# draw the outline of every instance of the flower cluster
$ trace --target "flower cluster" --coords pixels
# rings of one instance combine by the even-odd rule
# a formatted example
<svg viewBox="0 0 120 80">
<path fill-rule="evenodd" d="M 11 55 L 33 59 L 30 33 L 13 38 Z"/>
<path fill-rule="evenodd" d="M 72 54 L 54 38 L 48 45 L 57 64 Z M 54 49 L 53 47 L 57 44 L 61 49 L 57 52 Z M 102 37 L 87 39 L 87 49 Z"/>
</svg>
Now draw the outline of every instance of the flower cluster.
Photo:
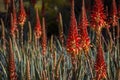
<svg viewBox="0 0 120 80">
<path fill-rule="evenodd" d="M 12 50 L 12 43 L 10 39 L 9 44 L 9 51 L 10 49 L 9 56 L 9 79 L 12 80 L 17 80 L 17 76 L 16 69 L 15 65 L 14 54 Z"/>
<path fill-rule="evenodd" d="M 107 77 L 107 72 L 106 74 L 107 70 L 106 72 L 107 68 L 106 70 L 106 64 L 104 58 L 101 44 L 99 44 L 98 47 L 97 53 L 98 51 L 95 64 L 96 78 L 98 80 L 100 80 Z"/>
<path fill-rule="evenodd" d="M 17 29 L 17 22 L 16 11 L 15 4 L 14 0 L 12 0 L 12 4 L 11 2 L 12 6 L 12 10 L 13 18 L 14 25 Z"/>
<path fill-rule="evenodd" d="M 12 36 L 15 36 L 15 31 L 17 31 L 17 24 L 16 11 L 15 7 L 14 0 L 12 0 L 11 7 L 11 26 L 10 31 Z"/>
<path fill-rule="evenodd" d="M 82 11 L 81 18 L 81 19 L 78 25 L 79 32 L 78 30 L 81 40 L 81 42 L 80 42 L 82 49 L 86 52 L 88 52 L 90 45 L 90 41 L 87 31 L 88 22 L 87 18 L 86 13 L 84 2 L 84 0 L 82 2 L 82 9 L 81 13 Z"/>
<path fill-rule="evenodd" d="M 18 17 L 18 24 L 22 26 L 22 28 L 26 20 L 26 14 L 23 3 L 23 0 L 20 0 L 19 10 Z"/>
<path fill-rule="evenodd" d="M 36 24 L 34 30 L 35 33 L 35 37 L 39 39 L 40 38 L 42 33 L 40 20 L 39 17 L 38 13 L 38 9 L 36 9 Z"/>
<path fill-rule="evenodd" d="M 80 39 L 78 35 L 77 23 L 76 20 L 74 10 L 74 0 L 71 0 L 72 5 L 71 14 L 70 21 L 70 25 L 67 39 L 66 45 L 68 53 L 69 53 L 73 56 L 78 54 L 78 52 L 80 49 L 80 44 L 79 43 Z"/>
<path fill-rule="evenodd" d="M 93 8 L 91 14 L 91 27 L 96 30 L 99 31 L 101 31 L 101 28 L 104 27 L 105 27 L 106 23 L 105 21 L 106 17 L 104 13 L 104 7 L 102 1 L 103 0 L 94 0 L 94 3 Z"/>
</svg>

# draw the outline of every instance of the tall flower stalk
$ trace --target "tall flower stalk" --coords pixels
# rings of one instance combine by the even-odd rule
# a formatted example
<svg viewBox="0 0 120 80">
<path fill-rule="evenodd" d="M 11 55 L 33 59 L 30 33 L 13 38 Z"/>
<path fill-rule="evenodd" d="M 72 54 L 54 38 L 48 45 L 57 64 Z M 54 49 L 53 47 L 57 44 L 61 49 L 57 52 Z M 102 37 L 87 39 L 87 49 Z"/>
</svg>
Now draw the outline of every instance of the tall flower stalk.
<svg viewBox="0 0 120 80">
<path fill-rule="evenodd" d="M 39 39 L 41 36 L 42 32 L 41 25 L 38 12 L 38 9 L 36 9 L 36 23 L 34 29 L 35 34 L 35 38 Z"/>
<path fill-rule="evenodd" d="M 80 50 L 80 44 L 79 43 L 80 39 L 78 35 L 77 23 L 76 20 L 74 10 L 74 0 L 71 0 L 71 12 L 70 21 L 70 25 L 67 38 L 66 43 L 66 47 L 67 51 L 71 56 L 73 64 L 74 64 L 74 59 L 77 54 L 78 56 L 78 54 Z"/>
<path fill-rule="evenodd" d="M 21 29 L 20 36 L 21 34 L 21 47 L 23 47 L 23 27 L 26 20 L 26 14 L 23 3 L 23 0 L 20 0 L 19 3 L 19 7 L 18 20 L 18 24 L 20 25 Z"/>
<path fill-rule="evenodd" d="M 92 69 L 90 63 L 90 61 L 88 55 L 89 50 L 90 46 L 90 41 L 87 30 L 88 24 L 88 22 L 86 12 L 84 0 L 82 0 L 82 9 L 81 13 L 82 11 L 81 16 L 78 26 L 78 29 L 80 30 L 78 30 L 80 38 L 81 38 L 81 42 L 80 43 L 81 47 L 85 53 L 88 63 L 92 77 L 93 79 L 93 74 Z"/>
<path fill-rule="evenodd" d="M 43 31 L 42 36 L 42 54 L 45 55 L 46 54 L 47 44 L 46 29 L 45 26 L 45 18 L 43 16 L 42 21 L 42 33 Z"/>
<path fill-rule="evenodd" d="M 93 8 L 91 14 L 91 27 L 97 31 L 95 32 L 99 32 L 100 34 L 100 32 L 103 27 L 105 27 L 106 23 L 105 21 L 106 17 L 104 13 L 104 8 L 102 0 L 94 0 L 94 3 Z"/>
<path fill-rule="evenodd" d="M 80 21 L 79 22 L 78 26 L 79 32 L 78 30 L 81 40 L 81 42 L 80 42 L 82 49 L 86 52 L 84 53 L 88 53 L 90 45 L 90 41 L 87 30 L 88 24 L 88 22 L 85 8 L 84 0 L 82 0 L 82 11 L 80 12 L 82 12 Z"/>
<path fill-rule="evenodd" d="M 20 0 L 19 3 L 19 7 L 18 20 L 18 24 L 22 27 L 23 27 L 26 20 L 26 14 L 23 3 L 23 0 Z"/>
<path fill-rule="evenodd" d="M 12 6 L 12 8 L 13 20 L 14 25 L 17 31 L 17 18 L 16 13 L 15 2 L 16 1 L 12 0 L 12 4 L 11 2 Z"/>
<path fill-rule="evenodd" d="M 106 18 L 106 17 L 104 13 L 104 6 L 102 0 L 94 0 L 94 3 L 93 8 L 91 14 L 91 26 L 96 32 L 96 44 L 100 44 L 99 43 L 101 36 L 101 32 L 102 28 L 106 26 L 106 20 L 105 22 Z"/>
<path fill-rule="evenodd" d="M 10 38 L 9 43 L 9 67 L 8 65 L 9 69 L 9 79 L 12 80 L 17 80 L 16 65 L 15 67 L 15 65 L 14 54 L 12 48 L 12 43 Z"/>
<path fill-rule="evenodd" d="M 40 37 L 41 39 L 42 32 L 41 25 L 38 12 L 38 9 L 36 9 L 36 23 L 34 29 L 35 42 L 36 48 L 38 47 L 39 43 L 38 44 Z"/>
<path fill-rule="evenodd" d="M 10 31 L 12 38 L 14 38 L 15 39 L 17 35 L 18 34 L 16 34 L 18 30 L 17 29 L 17 18 L 16 14 L 15 1 L 13 0 L 11 0 L 11 4 L 10 8 L 11 14 L 11 19 L 10 23 L 11 21 L 10 27 L 11 25 L 10 30 Z"/>
<path fill-rule="evenodd" d="M 107 69 L 106 64 L 104 58 L 103 54 L 104 55 L 103 53 L 102 46 L 99 42 L 99 44 L 97 50 L 97 55 L 95 65 L 96 76 L 96 80 L 100 80 L 104 78 L 107 78 Z"/>
</svg>

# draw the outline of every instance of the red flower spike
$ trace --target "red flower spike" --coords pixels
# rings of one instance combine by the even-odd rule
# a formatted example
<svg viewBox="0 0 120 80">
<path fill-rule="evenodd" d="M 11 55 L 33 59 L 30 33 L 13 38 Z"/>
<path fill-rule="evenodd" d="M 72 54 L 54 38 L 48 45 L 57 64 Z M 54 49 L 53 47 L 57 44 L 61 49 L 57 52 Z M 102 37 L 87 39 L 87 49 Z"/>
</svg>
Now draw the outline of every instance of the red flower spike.
<svg viewBox="0 0 120 80">
<path fill-rule="evenodd" d="M 70 27 L 69 28 L 67 40 L 66 44 L 67 52 L 71 54 L 73 57 L 78 54 L 79 49 L 80 51 L 80 47 L 79 43 L 80 39 L 78 35 L 77 23 L 76 20 L 74 10 L 74 0 L 71 0 L 72 5 L 71 8 L 71 12 L 70 23 Z"/>
<path fill-rule="evenodd" d="M 87 28 L 83 29 L 81 29 L 80 33 L 81 43 L 80 43 L 83 50 L 87 53 L 89 50 L 90 44 L 90 40 L 88 35 Z"/>
<path fill-rule="evenodd" d="M 86 13 L 84 2 L 84 0 L 82 0 L 82 12 L 81 19 L 78 25 L 79 33 L 81 39 L 81 43 L 80 43 L 82 47 L 85 52 L 88 52 L 90 45 L 90 41 L 87 31 L 88 22 L 87 18 Z"/>
<path fill-rule="evenodd" d="M 14 2 L 14 0 L 12 0 L 12 10 L 13 18 L 13 22 L 15 29 L 16 31 L 17 29 L 17 19 L 16 14 L 16 10 Z"/>
<path fill-rule="evenodd" d="M 79 26 L 81 26 L 81 28 L 87 28 L 88 24 L 88 20 L 87 19 L 85 7 L 84 0 L 82 0 L 82 10 L 81 19 L 79 23 Z"/>
<path fill-rule="evenodd" d="M 12 0 L 12 7 L 13 11 L 12 9 L 13 16 L 13 20 L 16 25 L 17 23 L 16 14 L 16 10 L 14 0 Z"/>
<path fill-rule="evenodd" d="M 40 38 L 42 33 L 40 20 L 39 17 L 38 13 L 38 9 L 36 9 L 36 24 L 34 29 L 35 35 L 36 38 Z"/>
<path fill-rule="evenodd" d="M 102 1 L 103 0 L 94 0 L 94 4 L 91 15 L 91 27 L 96 30 L 100 32 L 102 27 L 105 27 L 106 23 L 105 21 L 106 17 L 104 13 L 104 7 Z"/>
<path fill-rule="evenodd" d="M 110 17 L 110 24 L 112 24 L 112 26 L 116 26 L 118 21 L 117 10 L 116 1 L 115 0 L 111 0 L 114 1 L 112 3 L 112 7 Z"/>
<path fill-rule="evenodd" d="M 9 79 L 12 80 L 17 80 L 17 76 L 15 64 L 14 58 L 14 54 L 12 50 L 12 43 L 10 39 L 9 44 L 9 51 L 10 49 L 9 53 L 10 51 L 9 56 L 9 67 L 8 65 L 9 69 Z"/>
<path fill-rule="evenodd" d="M 11 23 L 10 32 L 13 37 L 15 37 L 15 33 L 16 27 L 13 25 L 15 25 L 13 19 L 13 15 L 11 13 Z"/>
<path fill-rule="evenodd" d="M 26 14 L 23 3 L 23 0 L 20 0 L 19 10 L 18 19 L 18 24 L 22 26 L 22 28 L 24 24 L 26 19 Z"/>
<path fill-rule="evenodd" d="M 107 72 L 106 65 L 104 58 L 101 44 L 99 44 L 98 47 L 97 53 L 98 51 L 96 60 L 95 64 L 96 78 L 96 80 L 100 80 L 107 77 L 107 73 L 105 72 Z"/>
<path fill-rule="evenodd" d="M 42 54 L 45 55 L 46 54 L 47 42 L 46 32 L 45 23 L 45 18 L 43 16 L 42 21 L 42 33 L 43 31 L 42 38 Z"/>
</svg>

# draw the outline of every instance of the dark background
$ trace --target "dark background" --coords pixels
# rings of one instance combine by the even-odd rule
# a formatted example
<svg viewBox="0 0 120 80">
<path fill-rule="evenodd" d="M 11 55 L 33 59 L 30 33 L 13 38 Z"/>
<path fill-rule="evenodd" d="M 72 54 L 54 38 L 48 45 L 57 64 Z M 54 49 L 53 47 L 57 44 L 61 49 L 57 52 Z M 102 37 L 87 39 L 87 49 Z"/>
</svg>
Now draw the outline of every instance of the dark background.
<svg viewBox="0 0 120 80">
<path fill-rule="evenodd" d="M 61 12 L 63 19 L 64 32 L 65 34 L 66 35 L 68 31 L 70 18 L 70 0 L 45 0 L 45 13 L 46 23 L 47 33 L 48 37 L 52 35 L 52 34 L 54 35 L 58 35 L 58 22 L 57 17 L 59 12 Z M 35 8 L 39 8 L 39 10 L 40 20 L 42 17 L 41 12 L 42 4 L 41 0 L 37 0 L 37 2 L 33 8 L 32 4 L 31 4 L 30 0 L 22 0 L 24 1 L 24 5 L 26 10 L 26 12 L 28 16 L 27 21 L 28 19 L 31 23 L 33 29 L 34 28 L 35 22 L 35 10 L 34 8 L 35 6 Z M 87 13 L 88 20 L 90 20 L 90 16 L 91 10 L 93 6 L 94 2 L 94 0 L 85 0 L 86 11 Z M 75 12 L 77 21 L 79 21 L 79 17 L 81 14 L 80 15 L 81 7 L 82 0 L 75 0 Z M 4 5 L 2 0 L 0 0 L 0 18 L 3 18 L 6 22 L 6 16 L 7 12 L 4 8 Z M 111 10 L 112 0 L 103 0 L 104 2 L 104 7 L 105 9 L 107 5 L 108 7 L 108 12 L 109 14 Z M 20 0 L 16 0 L 16 7 L 18 12 L 19 5 L 18 1 Z M 120 6 L 119 2 L 120 4 L 120 0 L 116 0 L 117 6 L 117 8 L 119 4 Z M 8 28 L 10 27 L 6 25 Z M 27 23 L 26 24 L 27 26 Z"/>
</svg>

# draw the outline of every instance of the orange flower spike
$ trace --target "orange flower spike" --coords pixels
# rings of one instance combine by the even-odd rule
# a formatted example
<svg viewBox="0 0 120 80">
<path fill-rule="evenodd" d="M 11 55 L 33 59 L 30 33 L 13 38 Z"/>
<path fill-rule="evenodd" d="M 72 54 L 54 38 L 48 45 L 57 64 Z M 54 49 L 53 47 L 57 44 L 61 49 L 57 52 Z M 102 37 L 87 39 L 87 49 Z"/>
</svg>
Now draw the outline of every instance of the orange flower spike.
<svg viewBox="0 0 120 80">
<path fill-rule="evenodd" d="M 79 43 L 80 39 L 78 35 L 77 23 L 76 20 L 74 10 L 74 0 L 71 0 L 71 14 L 70 21 L 70 25 L 68 33 L 68 38 L 67 36 L 66 44 L 67 52 L 71 54 L 73 57 L 78 54 L 78 53 L 80 50 L 80 44 Z"/>
<path fill-rule="evenodd" d="M 42 33 L 43 31 L 42 38 L 42 54 L 45 55 L 46 53 L 47 41 L 46 33 L 45 22 L 45 18 L 43 16 L 42 21 Z"/>
<path fill-rule="evenodd" d="M 12 0 L 12 4 L 13 12 L 12 10 L 13 16 L 13 20 L 15 25 L 16 24 L 17 26 L 17 21 L 16 14 L 16 10 L 14 0 Z"/>
<path fill-rule="evenodd" d="M 13 37 L 15 37 L 15 31 L 16 29 L 14 25 L 15 25 L 13 21 L 13 15 L 11 13 L 11 23 L 10 32 Z"/>
<path fill-rule="evenodd" d="M 82 0 L 82 12 L 81 19 L 78 26 L 79 32 L 79 34 L 81 38 L 81 43 L 80 43 L 82 47 L 85 51 L 86 52 L 88 52 L 90 45 L 90 41 L 87 30 L 88 22 L 87 18 L 86 13 L 85 7 L 84 0 Z"/>
<path fill-rule="evenodd" d="M 40 20 L 39 17 L 38 13 L 38 9 L 36 9 L 36 24 L 34 29 L 35 33 L 35 37 L 38 38 L 40 38 L 42 33 Z"/>
<path fill-rule="evenodd" d="M 94 5 L 92 10 L 91 19 L 91 27 L 97 31 L 100 32 L 101 30 L 101 28 L 105 27 L 106 23 L 105 21 L 106 17 L 104 13 L 104 7 L 102 1 L 103 0 L 94 0 Z"/>
<path fill-rule="evenodd" d="M 85 5 L 84 0 L 82 0 L 82 9 L 81 13 L 82 11 L 81 18 L 81 19 L 78 26 L 79 26 L 79 28 L 87 28 L 88 26 L 88 21 L 86 13 Z M 80 27 L 80 26 L 81 26 L 82 27 Z"/>
<path fill-rule="evenodd" d="M 14 54 L 12 50 L 12 43 L 10 39 L 9 44 L 9 51 L 10 49 L 9 54 L 9 67 L 8 65 L 9 69 L 9 80 L 17 80 L 17 76 L 16 69 L 15 65 Z"/>
<path fill-rule="evenodd" d="M 88 35 L 87 28 L 83 29 L 82 28 L 80 35 L 81 33 L 81 45 L 83 50 L 87 53 L 88 53 L 90 45 L 90 40 Z"/>
<path fill-rule="evenodd" d="M 14 0 L 12 0 L 12 8 L 13 20 L 14 27 L 16 28 L 15 30 L 17 30 L 17 23 L 16 10 L 14 2 Z"/>
<path fill-rule="evenodd" d="M 100 80 L 107 77 L 107 72 L 106 74 L 107 70 L 106 67 L 107 69 L 106 64 L 104 58 L 103 54 L 104 55 L 103 53 L 101 44 L 99 44 L 98 47 L 97 53 L 98 51 L 95 64 L 96 78 L 96 80 Z"/>
<path fill-rule="evenodd" d="M 23 3 L 23 0 L 20 0 L 19 4 L 20 2 L 19 7 L 18 20 L 18 24 L 22 26 L 22 28 L 26 20 L 26 14 Z"/>
</svg>

